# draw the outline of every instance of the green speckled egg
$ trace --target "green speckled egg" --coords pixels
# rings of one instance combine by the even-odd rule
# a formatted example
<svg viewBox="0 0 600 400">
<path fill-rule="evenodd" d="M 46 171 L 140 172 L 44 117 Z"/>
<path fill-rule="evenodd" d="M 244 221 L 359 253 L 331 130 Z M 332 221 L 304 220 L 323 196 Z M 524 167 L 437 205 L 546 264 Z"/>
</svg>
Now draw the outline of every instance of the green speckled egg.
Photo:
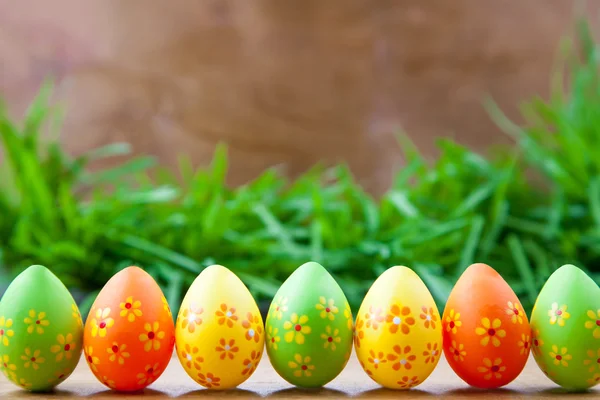
<svg viewBox="0 0 600 400">
<path fill-rule="evenodd" d="M 552 381 L 569 390 L 584 390 L 600 383 L 600 290 L 594 281 L 578 268 L 572 265 L 564 265 L 552 274 L 540 292 L 531 316 L 532 340 L 532 351 L 538 365 Z"/>
<path fill-rule="evenodd" d="M 274 368 L 287 382 L 300 387 L 320 387 L 334 379 L 344 368 L 351 354 L 352 346 L 353 318 L 347 299 L 338 284 L 322 266 L 314 262 L 309 262 L 299 267 L 284 283 L 278 291 L 268 313 L 266 325 L 267 335 L 267 353 Z"/>
<path fill-rule="evenodd" d="M 48 391 L 66 379 L 74 370 L 81 356 L 83 335 L 83 326 L 81 316 L 72 296 L 60 280 L 45 267 L 36 265 L 30 267 L 19 275 L 9 286 L 0 303 L 0 370 L 12 382 L 24 389 L 32 391 Z"/>
</svg>

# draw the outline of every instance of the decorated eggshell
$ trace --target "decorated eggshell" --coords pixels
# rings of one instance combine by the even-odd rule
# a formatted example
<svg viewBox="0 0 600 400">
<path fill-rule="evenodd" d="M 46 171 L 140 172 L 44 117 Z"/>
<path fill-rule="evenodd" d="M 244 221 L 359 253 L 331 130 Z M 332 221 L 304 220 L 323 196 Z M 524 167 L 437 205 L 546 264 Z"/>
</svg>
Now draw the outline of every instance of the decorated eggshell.
<svg viewBox="0 0 600 400">
<path fill-rule="evenodd" d="M 63 381 L 72 373 L 78 362 L 81 354 L 83 337 L 83 325 L 79 311 L 72 297 L 60 280 L 45 267 L 37 265 L 30 267 L 20 274 L 9 286 L 0 303 L 0 369 L 9 380 L 26 390 L 35 391 L 48 391 Z"/>
<path fill-rule="evenodd" d="M 548 377 L 562 387 L 573 390 L 582 390 L 594 386 L 600 382 L 600 290 L 594 281 L 578 268 L 572 265 L 565 265 L 554 272 L 546 282 L 537 299 L 531 318 L 532 340 L 532 349 L 536 362 Z"/>
<path fill-rule="evenodd" d="M 274 369 L 289 383 L 302 387 L 320 387 L 332 380 L 343 370 L 351 354 L 353 322 L 351 310 L 344 293 L 330 274 L 319 263 L 309 262 L 299 267 L 283 284 L 278 291 L 270 307 L 267 318 L 267 352 Z"/>
<path fill-rule="evenodd" d="M 373 284 L 365 297 L 357 315 L 354 340 L 357 356 L 365 372 L 375 381 L 383 386 L 393 389 L 408 389 L 421 383 L 431 374 L 438 362 L 442 351 L 442 326 L 439 313 L 433 298 L 425 285 L 415 272 L 405 266 L 395 266 L 384 272 Z"/>
<path fill-rule="evenodd" d="M 134 391 L 141 390 L 155 381 L 165 370 L 171 358 L 174 345 L 174 324 L 169 306 L 160 288 L 150 275 L 138 267 L 128 267 L 114 275 L 105 285 L 94 302 L 87 319 L 84 331 L 84 345 L 85 359 L 96 378 L 109 388 L 119 391 Z"/>
<path fill-rule="evenodd" d="M 214 265 L 203 270 L 190 287 L 181 306 L 176 325 L 176 334 L 177 354 L 181 363 L 189 376 L 201 385 L 209 389 L 226 389 L 235 387 L 250 377 L 256 368 L 262 356 L 265 335 L 262 317 L 252 296 L 240 279 L 228 269 L 219 265 Z"/>
<path fill-rule="evenodd" d="M 450 365 L 457 375 L 470 385 L 482 388 L 496 388 L 508 384 L 520 374 L 525 365 L 530 352 L 531 334 L 527 317 L 515 293 L 500 275 L 492 268 L 484 264 L 473 264 L 462 274 L 452 291 L 447 302 L 443 317 L 444 353 Z"/>
</svg>

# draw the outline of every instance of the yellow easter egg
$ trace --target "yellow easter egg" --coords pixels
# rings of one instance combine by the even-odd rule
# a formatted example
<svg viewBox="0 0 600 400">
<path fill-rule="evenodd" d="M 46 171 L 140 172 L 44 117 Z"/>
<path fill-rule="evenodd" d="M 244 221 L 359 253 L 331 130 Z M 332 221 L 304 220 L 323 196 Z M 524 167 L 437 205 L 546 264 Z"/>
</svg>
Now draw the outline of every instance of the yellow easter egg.
<svg viewBox="0 0 600 400">
<path fill-rule="evenodd" d="M 190 287 L 182 303 L 177 319 L 175 334 L 178 358 L 189 376 L 202 386 L 211 389 L 226 389 L 236 387 L 250 377 L 256 368 L 262 355 L 264 343 L 264 330 L 263 321 L 257 305 L 249 291 L 236 275 L 223 266 L 214 265 L 207 268 L 198 276 Z"/>
<path fill-rule="evenodd" d="M 357 356 L 365 372 L 375 381 L 386 388 L 395 389 L 407 389 L 419 385 L 429 376 L 436 366 L 442 351 L 442 328 L 439 312 L 431 294 L 417 274 L 407 267 L 396 266 L 387 270 L 374 282 L 364 299 L 357 316 L 354 339 Z"/>
</svg>

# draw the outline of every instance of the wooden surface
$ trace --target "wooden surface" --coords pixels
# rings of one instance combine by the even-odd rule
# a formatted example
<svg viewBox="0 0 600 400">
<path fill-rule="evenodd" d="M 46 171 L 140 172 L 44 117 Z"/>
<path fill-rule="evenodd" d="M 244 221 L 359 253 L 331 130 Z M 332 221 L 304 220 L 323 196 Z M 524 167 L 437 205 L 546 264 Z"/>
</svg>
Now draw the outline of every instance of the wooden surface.
<svg viewBox="0 0 600 400">
<path fill-rule="evenodd" d="M 83 360 L 79 364 L 74 374 L 61 385 L 54 393 L 44 394 L 32 394 L 22 391 L 2 378 L 0 382 L 0 399 L 34 398 L 38 399 L 87 397 L 95 399 L 174 398 L 190 399 L 201 398 L 224 398 L 247 399 L 260 397 L 294 399 L 312 397 L 342 398 L 346 397 L 388 399 L 413 399 L 437 396 L 454 399 L 482 398 L 507 399 L 548 399 L 564 396 L 565 392 L 544 376 L 531 358 L 522 374 L 510 384 L 500 390 L 486 391 L 470 388 L 457 377 L 443 358 L 431 376 L 418 388 L 405 392 L 382 389 L 365 374 L 354 356 L 341 374 L 324 389 L 314 390 L 303 390 L 292 387 L 276 374 L 265 355 L 253 376 L 236 390 L 214 392 L 203 389 L 187 376 L 177 359 L 172 359 L 165 373 L 152 385 L 143 392 L 144 398 L 137 394 L 120 394 L 110 391 L 96 380 Z M 598 397 L 600 389 L 584 393 L 570 395 L 570 398 Z"/>
</svg>

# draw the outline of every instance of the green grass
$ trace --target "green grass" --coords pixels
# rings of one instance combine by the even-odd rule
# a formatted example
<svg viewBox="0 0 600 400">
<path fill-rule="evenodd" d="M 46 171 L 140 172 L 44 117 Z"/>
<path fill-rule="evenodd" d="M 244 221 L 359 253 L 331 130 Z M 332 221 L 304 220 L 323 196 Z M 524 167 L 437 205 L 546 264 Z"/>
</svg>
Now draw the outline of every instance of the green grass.
<svg viewBox="0 0 600 400">
<path fill-rule="evenodd" d="M 490 100 L 486 103 L 497 122 L 515 138 L 515 146 L 480 155 L 449 140 L 439 140 L 440 157 L 431 165 L 405 136 L 399 135 L 399 148 L 407 162 L 397 173 L 388 193 L 376 200 L 356 183 L 346 165 L 329 168 L 317 166 L 292 182 L 270 169 L 245 186 L 233 188 L 225 184 L 228 160 L 225 146 L 219 146 L 209 167 L 196 169 L 183 157 L 176 172 L 159 167 L 152 158 L 135 158 L 114 168 L 91 172 L 88 166 L 100 159 L 128 154 L 129 146 L 116 143 L 74 159 L 65 153 L 56 139 L 43 142 L 41 132 L 48 127 L 59 128 L 49 97 L 52 85 L 44 85 L 21 124 L 14 123 L 0 107 L 0 139 L 5 158 L 0 168 L 0 264 L 9 279 L 33 263 L 49 266 L 68 286 L 92 292 L 83 305 L 84 313 L 97 290 L 118 270 L 130 264 L 141 265 L 159 281 L 171 305 L 177 306 L 191 281 L 207 266 L 216 262 L 234 270 L 258 299 L 270 299 L 284 279 L 299 265 L 309 260 L 321 262 L 336 278 L 356 310 L 372 281 L 390 265 L 407 265 L 416 270 L 429 287 L 439 305 L 443 305 L 457 277 L 472 262 L 487 262 L 500 272 L 519 295 L 526 309 L 530 309 L 543 283 L 554 270 L 565 263 L 573 263 L 587 270 L 598 283 L 600 279 L 600 134 L 600 88 L 597 47 L 584 23 L 580 25 L 576 40 L 565 40 L 552 82 L 553 92 L 549 99 L 533 98 L 522 107 L 526 123 L 518 127 L 506 119 Z"/>
</svg>

